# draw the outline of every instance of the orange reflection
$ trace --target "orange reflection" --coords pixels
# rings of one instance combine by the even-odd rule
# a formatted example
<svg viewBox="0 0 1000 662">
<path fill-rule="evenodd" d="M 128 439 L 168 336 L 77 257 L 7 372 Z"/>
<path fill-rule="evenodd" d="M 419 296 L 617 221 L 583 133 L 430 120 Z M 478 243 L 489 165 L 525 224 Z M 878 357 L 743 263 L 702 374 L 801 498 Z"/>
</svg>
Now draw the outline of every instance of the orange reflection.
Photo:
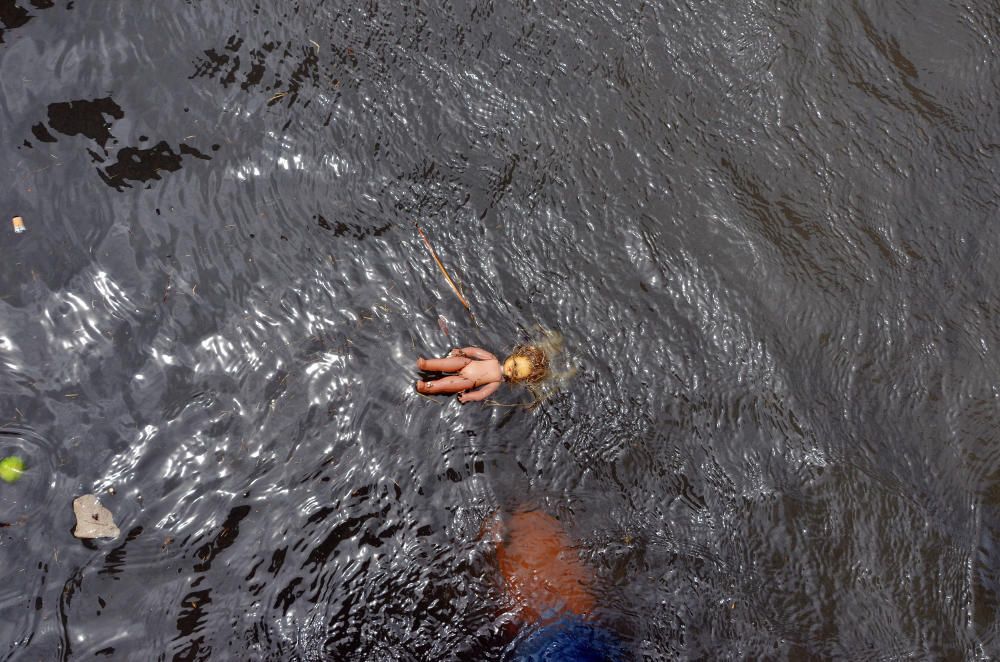
<svg viewBox="0 0 1000 662">
<path fill-rule="evenodd" d="M 538 622 L 542 616 L 549 617 L 569 614 L 586 615 L 594 609 L 594 599 L 590 592 L 592 577 L 590 570 L 579 559 L 570 539 L 555 519 L 541 512 L 522 512 L 512 515 L 505 523 L 505 531 L 496 551 L 499 568 L 504 578 L 507 591 L 518 607 L 518 618 L 523 622 Z"/>
</svg>

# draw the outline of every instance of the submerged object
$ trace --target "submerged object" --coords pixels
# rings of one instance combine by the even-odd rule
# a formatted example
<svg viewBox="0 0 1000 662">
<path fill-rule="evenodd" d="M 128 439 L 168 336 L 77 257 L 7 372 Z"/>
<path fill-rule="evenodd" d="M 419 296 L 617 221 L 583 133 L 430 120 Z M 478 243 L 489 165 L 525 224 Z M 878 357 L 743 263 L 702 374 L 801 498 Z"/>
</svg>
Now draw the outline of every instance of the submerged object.
<svg viewBox="0 0 1000 662">
<path fill-rule="evenodd" d="M 26 232 L 26 228 L 22 216 L 16 216 L 12 218 L 12 223 L 14 230 L 14 232 L 18 234 Z"/>
</svg>

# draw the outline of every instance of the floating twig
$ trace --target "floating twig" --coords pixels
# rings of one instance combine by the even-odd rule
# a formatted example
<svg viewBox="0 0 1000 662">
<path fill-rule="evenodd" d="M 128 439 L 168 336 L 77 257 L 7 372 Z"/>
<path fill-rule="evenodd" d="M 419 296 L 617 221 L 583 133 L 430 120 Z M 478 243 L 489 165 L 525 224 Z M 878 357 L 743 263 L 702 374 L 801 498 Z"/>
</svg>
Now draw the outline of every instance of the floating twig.
<svg viewBox="0 0 1000 662">
<path fill-rule="evenodd" d="M 532 403 L 503 403 L 493 399 L 488 399 L 483 402 L 483 406 L 498 408 L 528 408 L 532 406 Z"/>
<path fill-rule="evenodd" d="M 439 406 L 442 406 L 443 403 L 440 402 L 436 399 L 424 394 L 417 392 L 416 393 L 417 395 L 422 398 L 430 401 Z"/>
<path fill-rule="evenodd" d="M 468 302 L 456 284 L 447 271 L 426 235 L 418 224 L 414 223 L 425 245 L 453 291 L 467 310 L 471 312 L 471 308 Z"/>
</svg>

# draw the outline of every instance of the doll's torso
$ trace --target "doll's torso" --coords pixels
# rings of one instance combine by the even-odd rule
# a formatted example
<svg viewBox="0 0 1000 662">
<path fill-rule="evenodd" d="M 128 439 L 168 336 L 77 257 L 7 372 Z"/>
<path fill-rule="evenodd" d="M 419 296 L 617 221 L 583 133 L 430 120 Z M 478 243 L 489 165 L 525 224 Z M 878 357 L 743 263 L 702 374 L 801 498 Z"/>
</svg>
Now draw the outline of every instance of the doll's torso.
<svg viewBox="0 0 1000 662">
<path fill-rule="evenodd" d="M 474 382 L 476 387 L 486 384 L 502 381 L 502 375 L 500 363 L 495 359 L 490 360 L 473 360 L 460 371 L 460 375 Z"/>
</svg>

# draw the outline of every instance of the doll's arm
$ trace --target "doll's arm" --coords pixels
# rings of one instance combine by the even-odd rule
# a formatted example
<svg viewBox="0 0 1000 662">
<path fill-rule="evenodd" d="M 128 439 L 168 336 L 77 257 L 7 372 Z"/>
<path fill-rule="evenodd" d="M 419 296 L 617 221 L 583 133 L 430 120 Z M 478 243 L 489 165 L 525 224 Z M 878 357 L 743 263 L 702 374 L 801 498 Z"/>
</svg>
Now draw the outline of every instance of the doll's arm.
<svg viewBox="0 0 1000 662">
<path fill-rule="evenodd" d="M 482 401 L 496 392 L 500 386 L 500 382 L 493 382 L 482 386 L 474 390 L 464 392 L 458 398 L 460 402 L 464 404 L 468 402 L 478 401 Z"/>
<path fill-rule="evenodd" d="M 497 360 L 497 357 L 491 353 L 478 347 L 466 347 L 453 349 L 449 356 L 456 356 L 465 357 L 477 360 Z"/>
</svg>

